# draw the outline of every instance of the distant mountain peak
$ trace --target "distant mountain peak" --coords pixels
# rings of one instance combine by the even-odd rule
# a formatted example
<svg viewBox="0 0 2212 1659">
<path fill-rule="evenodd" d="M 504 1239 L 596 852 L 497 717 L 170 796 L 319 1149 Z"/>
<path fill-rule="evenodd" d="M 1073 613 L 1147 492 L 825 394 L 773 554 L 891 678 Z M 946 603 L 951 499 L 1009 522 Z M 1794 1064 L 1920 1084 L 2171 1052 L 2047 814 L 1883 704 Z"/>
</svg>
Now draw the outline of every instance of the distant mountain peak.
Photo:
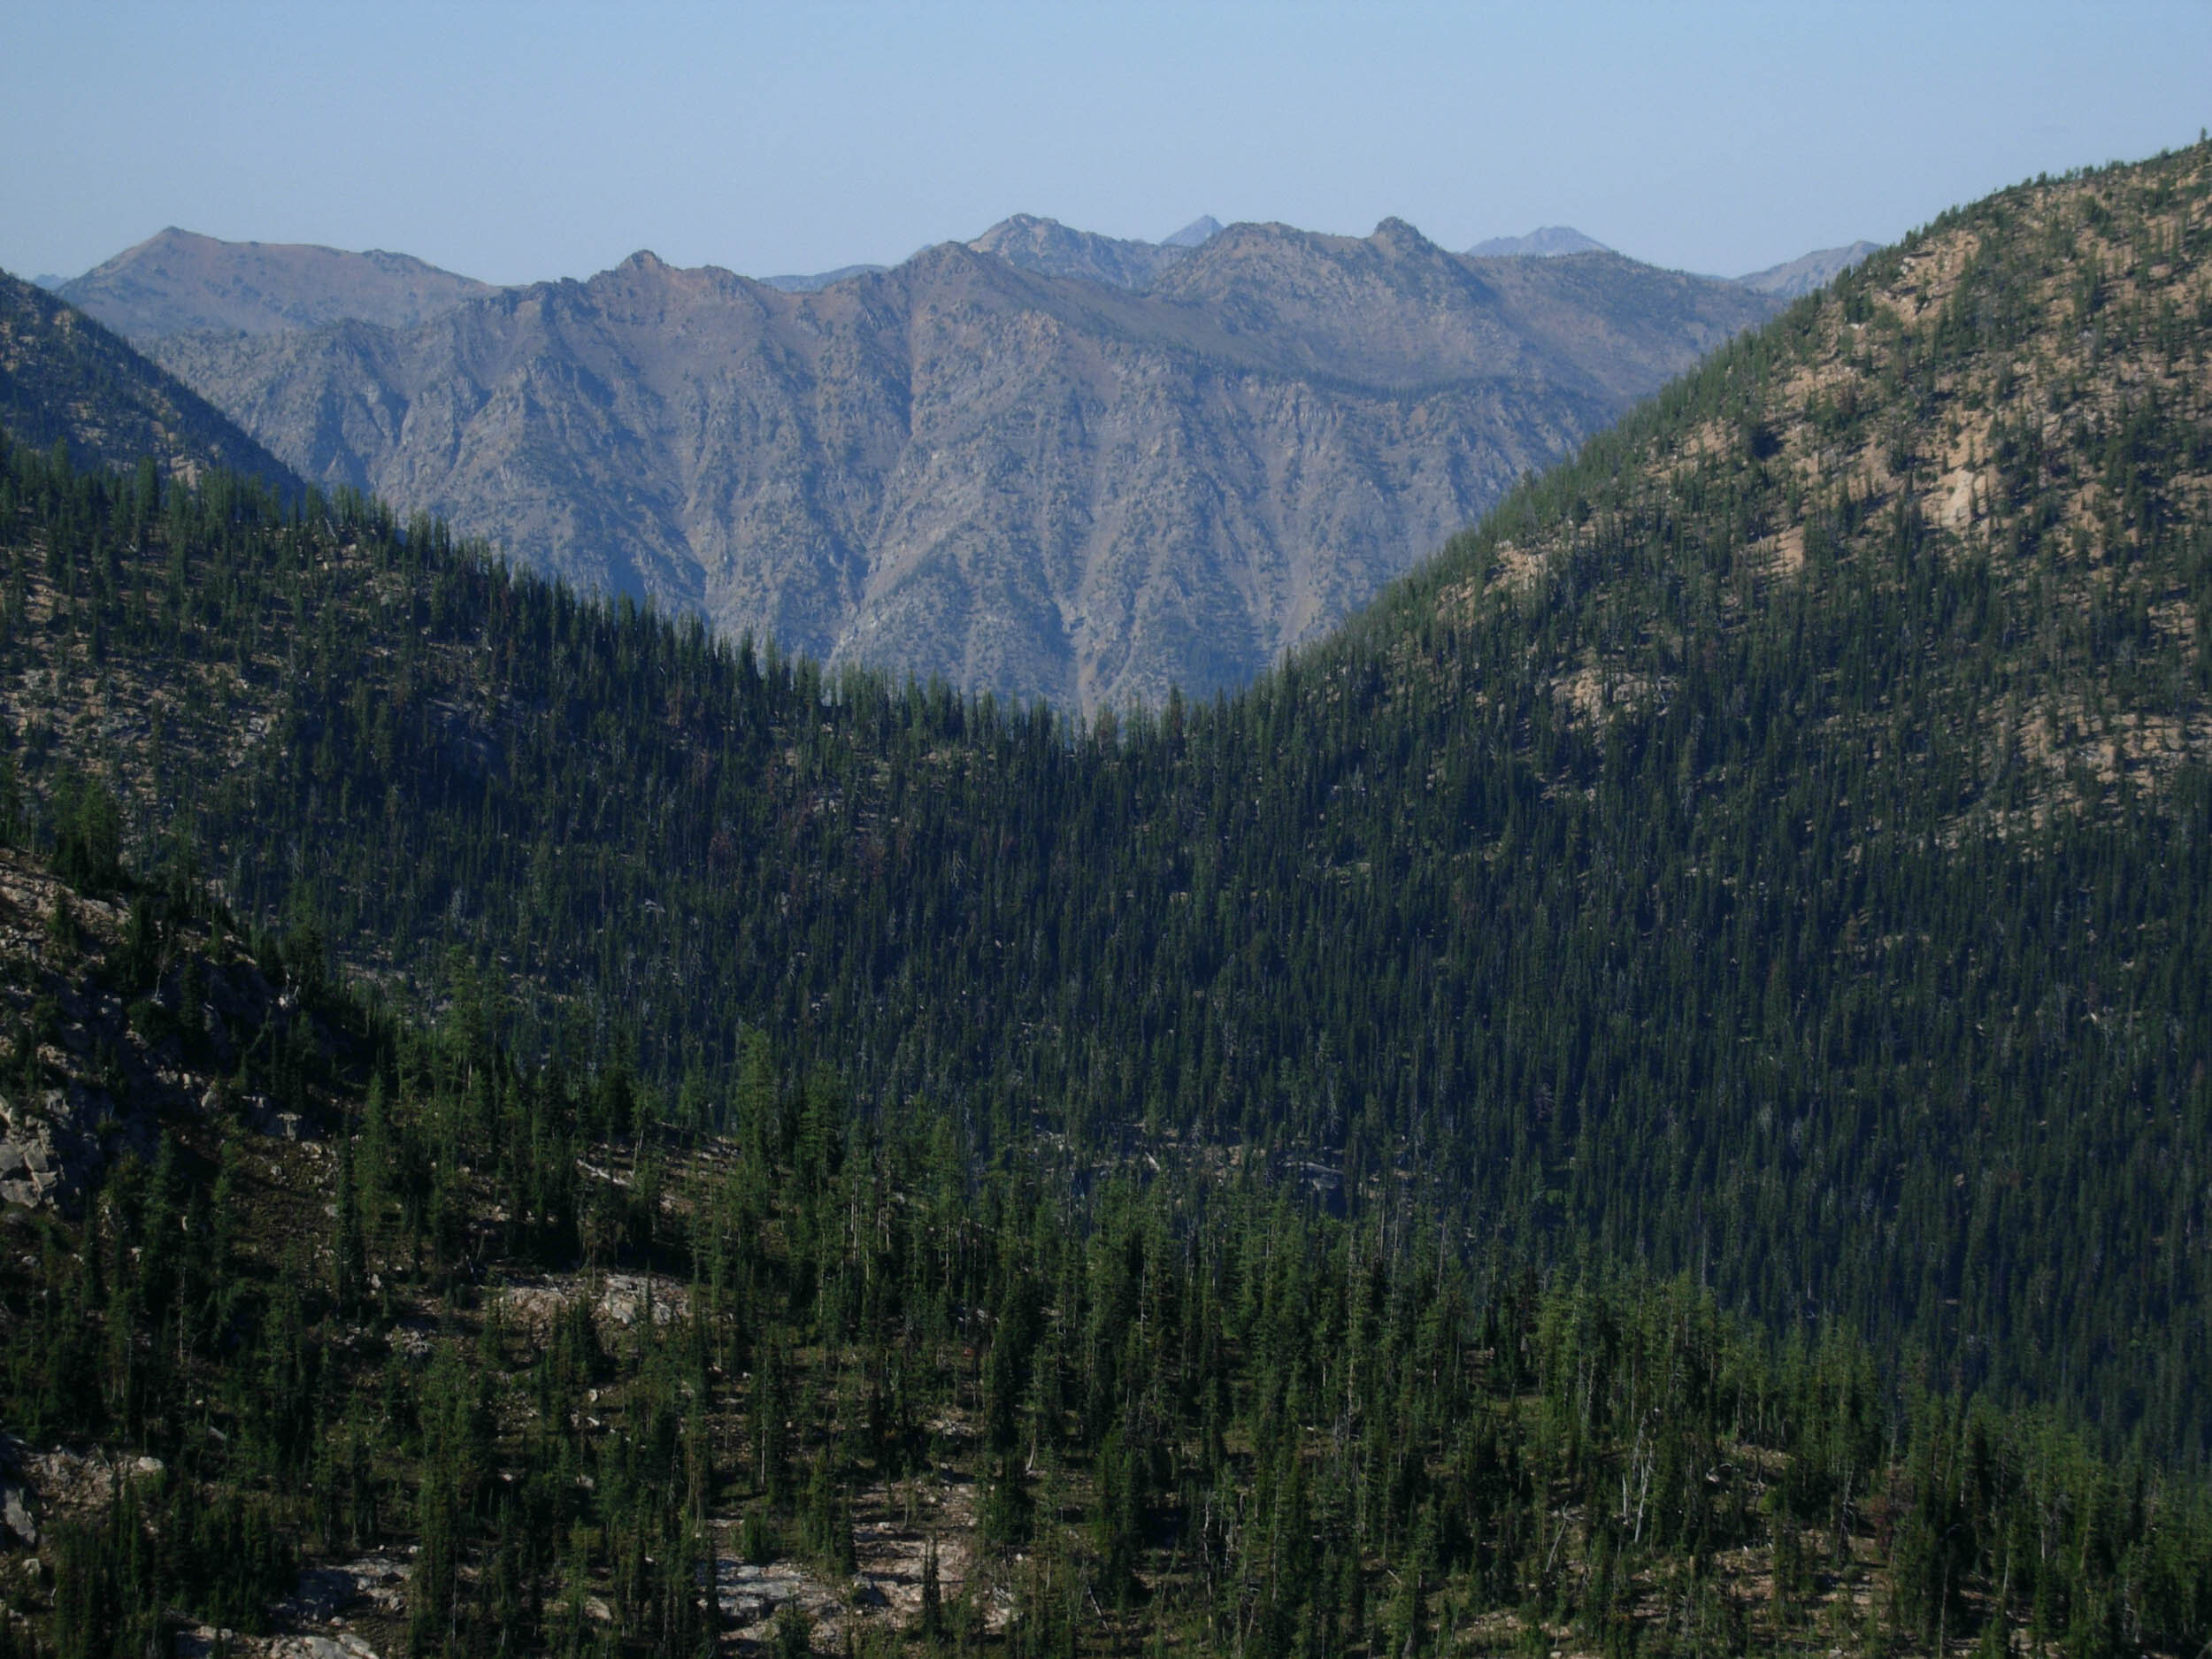
<svg viewBox="0 0 2212 1659">
<path fill-rule="evenodd" d="M 1399 216 L 1389 216 L 1380 220 L 1368 240 L 1386 252 L 1403 254 L 1417 254 L 1441 250 L 1415 226 Z"/>
<path fill-rule="evenodd" d="M 818 292 L 835 284 L 857 277 L 880 274 L 889 268 L 880 265 L 863 263 L 843 266 L 822 273 L 773 275 L 759 279 L 764 285 L 787 292 L 801 293 Z"/>
<path fill-rule="evenodd" d="M 1048 217 L 1020 211 L 999 222 L 964 245 L 972 252 L 998 257 L 1017 267 L 1054 276 L 1071 277 L 1132 290 L 1144 289 L 1169 265 L 1187 257 L 1194 244 L 1167 244 L 1119 238 L 1076 229 Z"/>
<path fill-rule="evenodd" d="M 260 335 L 311 329 L 349 319 L 405 328 L 495 290 L 493 286 L 438 268 L 411 256 L 380 250 L 358 253 L 312 244 L 225 241 L 172 226 L 56 288 L 64 298 L 111 328 L 137 340 L 205 332 Z"/>
<path fill-rule="evenodd" d="M 1160 246 L 1193 249 L 1202 245 L 1225 228 L 1219 221 L 1210 215 L 1202 215 L 1161 241 Z"/>
<path fill-rule="evenodd" d="M 1491 238 L 1465 250 L 1467 256 L 1475 257 L 1552 257 L 1584 252 L 1610 252 L 1614 250 L 1570 226 L 1542 227 L 1523 236 Z"/>
<path fill-rule="evenodd" d="M 1734 279 L 1743 286 L 1778 298 L 1794 298 L 1824 287 L 1836 277 L 1878 250 L 1879 244 L 1861 239 L 1846 246 L 1815 250 L 1793 260 Z"/>
</svg>

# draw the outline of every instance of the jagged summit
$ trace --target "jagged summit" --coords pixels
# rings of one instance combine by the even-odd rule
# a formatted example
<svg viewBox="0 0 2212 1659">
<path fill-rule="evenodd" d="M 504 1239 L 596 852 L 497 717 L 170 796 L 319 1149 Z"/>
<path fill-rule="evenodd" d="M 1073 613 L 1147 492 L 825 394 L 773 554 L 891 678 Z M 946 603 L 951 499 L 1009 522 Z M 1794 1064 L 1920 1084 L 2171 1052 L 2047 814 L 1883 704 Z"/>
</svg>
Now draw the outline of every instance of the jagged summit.
<svg viewBox="0 0 2212 1659">
<path fill-rule="evenodd" d="M 1409 221 L 1396 216 L 1388 216 L 1379 221 L 1368 240 L 1385 249 L 1422 251 L 1437 246 Z"/>
<path fill-rule="evenodd" d="M 1019 212 L 998 223 L 966 245 L 973 250 L 1002 258 L 1020 267 L 1139 291 L 1149 286 L 1166 268 L 1186 257 L 1196 244 L 1173 245 L 1118 238 L 1075 229 L 1048 218 Z"/>
</svg>

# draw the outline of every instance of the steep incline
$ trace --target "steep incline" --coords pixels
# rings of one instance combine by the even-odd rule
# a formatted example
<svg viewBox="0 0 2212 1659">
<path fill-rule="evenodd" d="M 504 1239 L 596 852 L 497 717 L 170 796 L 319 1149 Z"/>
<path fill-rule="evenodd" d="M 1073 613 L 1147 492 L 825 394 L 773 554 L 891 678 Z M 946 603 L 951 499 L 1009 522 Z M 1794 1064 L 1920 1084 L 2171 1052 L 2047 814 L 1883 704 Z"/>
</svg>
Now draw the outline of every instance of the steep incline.
<svg viewBox="0 0 2212 1659">
<path fill-rule="evenodd" d="M 19 442 L 42 449 L 60 441 L 79 467 L 125 466 L 150 457 L 169 475 L 194 478 L 216 466 L 259 478 L 281 491 L 296 491 L 299 483 L 286 467 L 205 400 L 148 361 L 104 326 L 42 289 L 0 272 L 0 426 Z"/>
</svg>

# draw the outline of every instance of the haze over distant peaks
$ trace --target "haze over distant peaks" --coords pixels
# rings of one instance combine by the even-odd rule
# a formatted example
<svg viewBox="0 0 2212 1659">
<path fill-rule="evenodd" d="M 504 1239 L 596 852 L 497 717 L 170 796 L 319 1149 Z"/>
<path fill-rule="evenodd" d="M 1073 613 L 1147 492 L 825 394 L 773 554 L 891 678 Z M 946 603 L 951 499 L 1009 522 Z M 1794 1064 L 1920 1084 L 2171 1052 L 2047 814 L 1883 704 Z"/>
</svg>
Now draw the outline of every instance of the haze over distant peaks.
<svg viewBox="0 0 2212 1659">
<path fill-rule="evenodd" d="M 1194 248 L 1202 245 L 1224 228 L 1220 221 L 1210 215 L 1202 215 L 1178 231 L 1162 240 L 1164 247 Z"/>
<path fill-rule="evenodd" d="M 1051 275 L 1071 276 L 1134 290 L 1147 287 L 1166 267 L 1219 234 L 1223 224 L 1210 215 L 1202 215 L 1156 243 L 1078 230 L 1042 216 L 1018 212 L 964 244 L 972 250 L 1001 257 L 1019 267 Z M 854 264 L 819 273 L 780 275 L 760 279 L 766 285 L 787 292 L 814 293 L 854 277 L 883 273 L 889 267 L 874 264 Z"/>
<path fill-rule="evenodd" d="M 1544 257 L 1586 252 L 1609 252 L 1614 250 L 1569 226 L 1543 227 L 1523 236 L 1492 238 L 1478 243 L 1465 250 L 1469 257 Z"/>
<path fill-rule="evenodd" d="M 264 334 L 317 327 L 352 319 L 396 327 L 413 326 L 465 302 L 497 292 L 495 286 L 440 269 L 411 256 L 379 250 L 353 252 L 314 245 L 227 242 L 171 227 L 55 288 L 69 303 L 125 335 L 144 340 L 191 332 Z"/>
<path fill-rule="evenodd" d="M 1861 239 L 1846 246 L 1812 251 L 1797 258 L 1737 279 L 1744 287 L 1779 298 L 1794 298 L 1827 286 L 1835 277 L 1878 250 L 1878 244 Z"/>
<path fill-rule="evenodd" d="M 888 268 L 880 265 L 864 263 L 846 265 L 818 273 L 775 275 L 758 279 L 766 286 L 787 292 L 800 293 L 817 293 L 836 283 L 856 277 L 880 273 Z"/>
</svg>

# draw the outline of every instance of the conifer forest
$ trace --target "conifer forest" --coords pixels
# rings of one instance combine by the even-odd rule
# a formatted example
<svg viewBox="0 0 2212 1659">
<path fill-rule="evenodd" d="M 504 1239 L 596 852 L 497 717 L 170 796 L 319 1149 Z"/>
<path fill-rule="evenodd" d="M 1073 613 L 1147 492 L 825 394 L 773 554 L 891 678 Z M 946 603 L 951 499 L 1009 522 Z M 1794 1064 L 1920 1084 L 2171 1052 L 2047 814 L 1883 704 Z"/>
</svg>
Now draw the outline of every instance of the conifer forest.
<svg viewBox="0 0 2212 1659">
<path fill-rule="evenodd" d="M 815 662 L 551 581 L 368 496 L 104 451 L 63 419 L 0 446 L 0 1653 L 73 1659 L 152 1653 L 1448 1655 L 2201 1655 L 2212 1639 L 2212 148 L 2035 181 L 1951 211 L 1727 347 L 1511 497 L 1348 625 L 1236 695 L 1078 717 Z"/>
</svg>

